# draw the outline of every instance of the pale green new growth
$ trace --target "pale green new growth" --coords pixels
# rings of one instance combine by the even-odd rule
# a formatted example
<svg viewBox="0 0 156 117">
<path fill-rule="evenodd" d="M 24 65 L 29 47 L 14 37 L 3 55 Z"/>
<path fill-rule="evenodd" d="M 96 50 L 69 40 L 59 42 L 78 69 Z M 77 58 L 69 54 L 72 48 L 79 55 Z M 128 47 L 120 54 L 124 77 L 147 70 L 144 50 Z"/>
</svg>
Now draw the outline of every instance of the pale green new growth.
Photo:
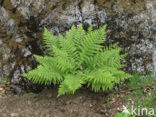
<svg viewBox="0 0 156 117">
<path fill-rule="evenodd" d="M 120 62 L 126 55 L 119 55 L 121 48 L 116 48 L 116 44 L 112 45 L 108 47 L 104 47 L 101 45 L 105 42 L 106 34 L 106 25 L 99 29 L 93 31 L 91 27 L 90 27 L 88 32 L 85 31 L 81 25 L 77 28 L 73 25 L 71 29 L 67 32 L 65 36 L 59 35 L 59 40 L 53 35 L 45 28 L 44 31 L 44 41 L 47 47 L 50 51 L 50 56 L 46 56 L 42 57 L 42 56 L 35 55 L 35 58 L 39 61 L 40 65 L 35 69 L 24 74 L 21 76 L 26 77 L 36 83 L 45 84 L 49 83 L 60 84 L 58 96 L 62 95 L 66 93 L 74 93 L 78 89 L 84 84 L 88 84 L 88 86 L 91 86 L 94 91 L 98 91 L 101 89 L 104 91 L 113 89 L 114 85 L 127 78 L 131 76 L 120 70 L 118 70 L 124 66 Z"/>
</svg>

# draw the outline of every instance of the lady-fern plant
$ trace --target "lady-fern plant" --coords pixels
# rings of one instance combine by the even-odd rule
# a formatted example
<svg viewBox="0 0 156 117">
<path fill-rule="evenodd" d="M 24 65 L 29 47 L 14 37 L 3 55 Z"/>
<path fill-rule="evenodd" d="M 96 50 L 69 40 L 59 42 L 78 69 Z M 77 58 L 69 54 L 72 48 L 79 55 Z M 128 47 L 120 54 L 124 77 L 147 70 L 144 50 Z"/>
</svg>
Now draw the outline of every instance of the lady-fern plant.
<svg viewBox="0 0 156 117">
<path fill-rule="evenodd" d="M 113 89 L 114 85 L 119 83 L 127 78 L 131 77 L 130 75 L 120 70 L 124 65 L 119 62 L 125 58 L 126 54 L 120 55 L 121 48 L 117 48 L 116 44 L 105 47 L 102 45 L 105 41 L 106 35 L 106 25 L 105 25 L 99 29 L 93 30 L 91 26 L 86 33 L 81 24 L 78 28 L 73 25 L 71 29 L 67 32 L 65 36 L 62 36 L 60 33 L 58 39 L 47 30 L 46 28 L 44 29 L 43 40 L 46 46 L 50 51 L 49 56 L 42 56 L 34 55 L 40 64 L 36 69 L 32 70 L 27 73 L 22 74 L 23 77 L 26 77 L 31 80 L 35 83 L 46 84 L 48 83 L 59 84 L 58 96 L 62 95 L 66 93 L 74 93 L 78 89 L 84 84 L 88 84 L 88 86 L 91 86 L 94 91 L 98 91 L 101 89 L 104 91 Z"/>
</svg>

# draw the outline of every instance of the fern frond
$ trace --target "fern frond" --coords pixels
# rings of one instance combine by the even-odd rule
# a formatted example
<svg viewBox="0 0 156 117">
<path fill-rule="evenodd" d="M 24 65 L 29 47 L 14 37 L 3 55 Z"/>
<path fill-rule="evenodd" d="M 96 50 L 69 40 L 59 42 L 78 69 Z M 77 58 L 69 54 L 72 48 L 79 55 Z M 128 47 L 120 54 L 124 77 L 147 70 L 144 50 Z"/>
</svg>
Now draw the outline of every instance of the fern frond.
<svg viewBox="0 0 156 117">
<path fill-rule="evenodd" d="M 63 72 L 65 73 L 73 71 L 75 68 L 75 62 L 73 58 L 69 57 L 67 52 L 64 50 L 56 48 L 55 47 L 53 51 L 54 53 L 54 60 L 57 65 L 57 68 Z"/>
<path fill-rule="evenodd" d="M 94 56 L 92 56 L 88 57 L 85 61 L 85 65 L 88 67 L 93 68 L 105 67 L 106 66 L 111 67 L 118 68 L 118 69 L 123 67 L 124 65 L 119 62 L 124 59 L 126 55 L 127 54 L 120 55 L 120 52 L 121 48 L 116 48 L 114 47 L 118 44 L 114 44 L 109 46 L 108 46 L 104 48 L 104 49 Z"/>
<path fill-rule="evenodd" d="M 104 92 L 105 90 L 109 90 L 113 89 L 114 85 L 120 83 L 122 81 L 126 78 L 132 77 L 131 76 L 127 74 L 122 71 L 119 71 L 118 69 L 111 67 L 104 67 L 102 68 L 101 68 L 94 70 L 91 72 L 90 70 L 86 70 L 86 76 L 85 78 L 87 82 L 88 80 L 88 86 L 91 86 L 94 91 L 96 92 L 100 90 L 101 88 Z"/>
<path fill-rule="evenodd" d="M 80 88 L 82 85 L 83 83 L 84 85 L 84 78 L 83 80 L 79 74 L 77 75 L 69 75 L 65 76 L 65 80 L 62 82 L 61 82 L 58 93 L 58 96 L 63 95 L 67 93 L 71 93 L 74 94 L 76 90 Z"/>
<path fill-rule="evenodd" d="M 50 53 L 48 54 L 53 55 L 53 51 L 52 53 L 54 45 L 55 47 L 59 47 L 59 43 L 57 38 L 48 31 L 47 28 L 44 28 L 43 38 L 43 42 L 47 45 L 44 46 L 48 48 L 49 51 L 50 49 Z"/>
<path fill-rule="evenodd" d="M 77 27 L 79 28 L 76 28 L 74 24 L 71 29 L 72 30 L 69 30 L 66 34 L 65 38 L 73 41 L 78 50 L 79 50 L 79 47 L 81 42 L 84 38 L 84 37 L 86 34 L 86 32 L 83 28 L 82 24 Z"/>
<path fill-rule="evenodd" d="M 75 45 L 72 39 L 67 39 L 62 37 L 64 36 L 60 35 L 59 36 L 60 41 L 59 39 L 60 42 L 61 50 L 66 51 L 67 55 L 69 58 L 73 58 L 75 61 L 76 63 L 76 59 L 77 59 L 79 55 L 76 47 L 75 46 Z"/>
<path fill-rule="evenodd" d="M 105 32 L 106 26 L 106 25 L 101 28 L 97 30 L 89 32 L 89 33 L 85 35 L 83 40 L 81 42 L 80 48 L 79 46 L 81 52 L 80 55 L 80 64 L 84 62 L 84 60 L 88 58 L 89 56 L 93 56 L 98 53 L 102 50 L 102 45 L 100 44 L 104 43 L 106 35 L 106 30 Z"/>
<path fill-rule="evenodd" d="M 42 64 L 40 65 L 36 68 L 37 69 L 32 70 L 27 73 L 21 74 L 21 76 L 26 77 L 30 80 L 31 80 L 35 83 L 43 84 L 47 84 L 48 82 L 50 83 L 57 84 L 55 83 L 59 82 L 63 80 L 63 73 L 61 72 L 60 71 L 56 66 L 56 64 L 52 57 L 48 57 L 48 56 L 43 57 L 35 55 L 36 59 Z"/>
</svg>

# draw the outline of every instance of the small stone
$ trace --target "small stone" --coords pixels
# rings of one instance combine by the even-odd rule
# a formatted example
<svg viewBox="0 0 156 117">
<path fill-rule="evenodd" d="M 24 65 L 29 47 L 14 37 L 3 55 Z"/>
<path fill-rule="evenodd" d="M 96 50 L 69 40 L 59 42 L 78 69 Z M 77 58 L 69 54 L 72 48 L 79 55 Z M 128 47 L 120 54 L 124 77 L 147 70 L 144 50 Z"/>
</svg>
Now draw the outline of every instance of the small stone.
<svg viewBox="0 0 156 117">
<path fill-rule="evenodd" d="M 31 103 L 28 99 L 28 105 L 31 105 Z"/>
<path fill-rule="evenodd" d="M 93 107 L 92 103 L 91 105 L 90 103 L 89 107 Z"/>
<path fill-rule="evenodd" d="M 49 98 L 53 97 L 52 96 L 52 94 L 50 93 L 46 96 Z"/>
<path fill-rule="evenodd" d="M 4 88 L 0 88 L 0 93 L 4 93 L 5 91 L 5 89 Z"/>
<path fill-rule="evenodd" d="M 10 116 L 13 117 L 18 117 L 18 114 L 16 113 L 11 113 Z"/>
</svg>

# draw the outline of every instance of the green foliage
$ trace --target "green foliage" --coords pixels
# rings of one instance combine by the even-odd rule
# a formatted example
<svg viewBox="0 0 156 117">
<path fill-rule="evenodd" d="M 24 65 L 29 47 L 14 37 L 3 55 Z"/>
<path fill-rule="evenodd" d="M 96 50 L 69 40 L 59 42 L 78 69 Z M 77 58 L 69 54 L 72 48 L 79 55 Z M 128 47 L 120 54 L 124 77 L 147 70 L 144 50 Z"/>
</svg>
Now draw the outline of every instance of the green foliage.
<svg viewBox="0 0 156 117">
<path fill-rule="evenodd" d="M 124 113 L 120 113 L 118 112 L 114 117 L 136 117 L 134 115 L 132 116 L 130 114 Z"/>
<path fill-rule="evenodd" d="M 23 94 L 24 99 L 25 98 L 28 98 L 34 96 L 34 94 L 32 93 L 27 93 Z"/>
<path fill-rule="evenodd" d="M 156 79 L 152 77 L 151 73 L 150 75 L 144 75 L 137 73 L 135 73 L 130 80 L 130 81 L 127 86 L 128 86 L 128 89 L 137 89 L 133 91 L 124 97 L 123 96 L 124 101 L 130 100 L 134 101 L 134 105 L 135 104 L 134 106 L 133 104 L 134 108 L 138 109 L 138 107 L 143 108 L 148 108 L 146 109 L 153 108 L 155 111 L 156 109 L 156 104 L 155 106 L 156 96 L 156 88 L 155 90 L 156 84 Z M 131 103 L 129 106 L 131 107 Z M 148 90 L 146 93 L 147 88 Z M 147 116 L 145 115 L 144 115 L 145 117 Z"/>
<path fill-rule="evenodd" d="M 65 36 L 59 35 L 59 40 L 46 29 L 44 29 L 43 40 L 47 47 L 50 51 L 49 56 L 43 56 L 34 55 L 37 60 L 38 60 L 40 64 L 37 68 L 22 75 L 24 77 L 26 77 L 36 83 L 44 84 L 51 83 L 56 84 L 60 84 L 59 89 L 58 96 L 62 95 L 66 93 L 74 93 L 78 89 L 84 84 L 88 84 L 88 86 L 91 86 L 94 91 L 98 91 L 101 89 L 104 91 L 113 89 L 114 85 L 119 83 L 127 78 L 131 77 L 130 75 L 120 70 L 123 66 L 120 62 L 127 54 L 120 55 L 121 48 L 117 48 L 115 44 L 105 47 L 102 45 L 105 41 L 106 35 L 106 25 L 99 29 L 93 31 L 91 26 L 87 33 L 81 25 L 77 28 L 73 25 L 71 29 L 67 32 Z"/>
<path fill-rule="evenodd" d="M 143 95 L 144 97 L 144 90 L 146 89 L 142 88 L 142 87 L 147 86 L 145 85 L 149 86 L 147 85 L 156 86 L 156 79 L 151 76 L 153 75 L 144 75 L 137 73 L 135 73 L 131 78 L 129 83 L 127 85 L 129 90 L 130 88 L 130 90 L 136 88 L 136 90 L 135 90 L 128 95 L 127 94 L 124 98 L 125 100 L 130 99 L 137 98 L 137 100 L 140 100 Z M 144 87 L 146 88 L 148 87 Z"/>
<path fill-rule="evenodd" d="M 2 84 L 7 85 L 8 83 L 8 78 L 6 77 L 2 80 Z"/>
<path fill-rule="evenodd" d="M 134 88 L 135 88 L 139 87 L 143 85 L 152 84 L 156 81 L 156 79 L 152 77 L 152 74 L 144 75 L 138 73 L 134 73 L 134 74 L 130 80 L 130 82 L 128 84 L 128 88 L 131 88 L 129 89 Z"/>
</svg>

